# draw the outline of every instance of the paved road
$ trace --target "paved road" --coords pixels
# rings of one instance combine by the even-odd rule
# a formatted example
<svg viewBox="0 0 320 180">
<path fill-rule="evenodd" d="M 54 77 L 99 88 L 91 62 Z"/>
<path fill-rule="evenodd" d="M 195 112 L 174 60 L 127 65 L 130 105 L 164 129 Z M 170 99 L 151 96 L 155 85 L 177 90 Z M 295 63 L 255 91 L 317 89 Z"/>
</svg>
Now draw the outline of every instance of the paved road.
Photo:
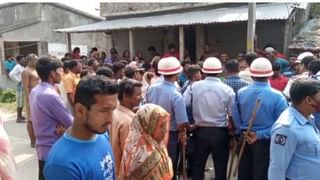
<svg viewBox="0 0 320 180">
<path fill-rule="evenodd" d="M 15 179 L 20 180 L 36 180 L 38 176 L 38 166 L 36 153 L 35 149 L 30 147 L 30 144 L 26 128 L 26 124 L 16 123 L 15 120 L 15 114 L 2 113 L 0 109 L 0 115 L 5 121 L 5 129 L 8 134 L 10 140 L 14 158 L 17 164 L 17 173 Z M 209 157 L 207 165 L 206 178 L 204 179 L 209 180 L 214 179 L 213 166 L 212 162 L 211 157 Z"/>
<path fill-rule="evenodd" d="M 37 180 L 38 168 L 36 154 L 35 149 L 30 147 L 30 144 L 26 128 L 26 123 L 16 123 L 15 120 L 16 117 L 15 114 L 11 114 L 0 112 L 1 115 L 5 122 L 5 129 L 9 137 L 14 158 L 17 164 L 17 171 L 16 178 L 14 179 L 21 180 Z"/>
</svg>

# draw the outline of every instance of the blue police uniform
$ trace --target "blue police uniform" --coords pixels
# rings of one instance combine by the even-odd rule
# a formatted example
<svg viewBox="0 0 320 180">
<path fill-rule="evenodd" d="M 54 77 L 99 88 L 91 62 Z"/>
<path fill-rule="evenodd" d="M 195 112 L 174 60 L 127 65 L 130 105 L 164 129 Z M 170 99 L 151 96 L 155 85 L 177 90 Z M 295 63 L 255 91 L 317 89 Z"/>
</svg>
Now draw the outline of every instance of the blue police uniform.
<svg viewBox="0 0 320 180">
<path fill-rule="evenodd" d="M 314 112 L 316 113 L 313 113 L 315 123 L 317 128 L 320 129 L 320 113 L 318 112 Z"/>
<path fill-rule="evenodd" d="M 194 138 L 194 149 L 192 179 L 204 179 L 204 172 L 208 156 L 211 154 L 213 158 L 215 170 L 215 180 L 223 180 L 227 179 L 226 175 L 229 153 L 229 136 L 227 128 L 228 124 L 228 114 L 230 117 L 235 94 L 232 88 L 222 82 L 219 78 L 207 76 L 204 80 L 195 82 L 188 88 L 184 94 L 186 105 L 192 105 L 193 115 L 197 128 L 195 129 Z"/>
<path fill-rule="evenodd" d="M 282 179 L 297 180 L 315 180 L 320 179 L 319 173 L 320 167 L 320 137 L 319 130 L 317 129 L 313 118 L 306 118 L 294 107 L 290 105 L 281 115 L 272 128 L 272 133 L 270 155 L 270 162 L 268 176 L 270 180 L 278 180 Z"/>
<path fill-rule="evenodd" d="M 272 126 L 277 119 L 283 111 L 287 108 L 288 104 L 284 96 L 278 91 L 272 88 L 268 82 L 254 82 L 253 84 L 243 88 L 239 90 L 236 98 L 236 101 L 233 106 L 232 116 L 238 133 L 242 130 L 246 130 L 254 108 L 256 100 L 260 97 L 262 104 L 257 112 L 256 119 L 253 124 L 252 131 L 256 132 L 258 139 L 270 139 L 271 131 Z"/>
<path fill-rule="evenodd" d="M 171 114 L 170 129 L 170 131 L 177 131 L 177 125 L 179 124 L 188 123 L 188 120 L 185 105 L 184 99 L 180 92 L 177 89 L 177 88 L 174 83 L 164 80 L 163 81 L 156 84 L 150 86 L 147 91 L 146 94 L 146 99 L 147 103 L 151 103 L 159 105 L 162 107 Z"/>
<path fill-rule="evenodd" d="M 244 152 L 240 163 L 238 177 L 239 180 L 262 180 L 267 179 L 268 168 L 269 162 L 269 154 L 271 130 L 272 126 L 282 112 L 286 109 L 288 105 L 286 100 L 284 96 L 278 91 L 272 88 L 268 82 L 259 82 L 255 81 L 254 83 L 250 85 L 239 90 L 233 107 L 232 115 L 237 131 L 236 133 L 239 134 L 247 129 L 257 98 L 261 100 L 261 105 L 257 112 L 255 121 L 254 122 L 251 131 L 255 132 L 258 140 L 255 143 L 245 146 Z"/>
<path fill-rule="evenodd" d="M 169 141 L 167 147 L 169 156 L 172 159 L 174 171 L 175 173 L 178 151 L 178 131 L 177 126 L 180 124 L 188 123 L 187 113 L 186 111 L 186 107 L 183 96 L 181 94 L 177 89 L 174 83 L 164 80 L 160 82 L 150 86 L 147 90 L 146 95 L 146 103 L 152 103 L 158 105 L 162 107 L 171 114 L 170 126 Z"/>
</svg>

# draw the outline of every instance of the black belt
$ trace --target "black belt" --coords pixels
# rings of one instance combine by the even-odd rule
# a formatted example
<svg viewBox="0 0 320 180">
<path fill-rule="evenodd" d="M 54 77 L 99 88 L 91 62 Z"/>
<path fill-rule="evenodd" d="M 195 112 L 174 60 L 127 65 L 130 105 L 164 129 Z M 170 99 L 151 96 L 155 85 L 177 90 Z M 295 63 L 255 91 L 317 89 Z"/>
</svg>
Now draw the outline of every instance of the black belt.
<svg viewBox="0 0 320 180">
<path fill-rule="evenodd" d="M 214 127 L 200 126 L 196 126 L 196 129 L 227 129 L 227 127 Z"/>
</svg>

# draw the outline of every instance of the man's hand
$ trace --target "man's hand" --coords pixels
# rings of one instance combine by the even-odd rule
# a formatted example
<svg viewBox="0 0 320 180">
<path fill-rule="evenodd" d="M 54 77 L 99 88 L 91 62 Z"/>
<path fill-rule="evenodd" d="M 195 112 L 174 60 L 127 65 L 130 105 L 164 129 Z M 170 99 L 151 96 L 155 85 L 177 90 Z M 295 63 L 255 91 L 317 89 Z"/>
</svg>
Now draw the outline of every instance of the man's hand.
<svg viewBox="0 0 320 180">
<path fill-rule="evenodd" d="M 187 129 L 187 131 L 193 131 L 196 127 L 196 125 L 190 124 L 186 127 Z"/>
<path fill-rule="evenodd" d="M 230 136 L 234 136 L 235 134 L 235 130 L 236 132 L 235 126 L 232 125 L 234 124 L 229 123 L 227 127 L 228 131 L 228 133 Z"/>
<path fill-rule="evenodd" d="M 179 142 L 184 145 L 186 145 L 187 140 L 187 136 L 186 132 L 179 132 L 178 139 L 179 137 Z"/>
<path fill-rule="evenodd" d="M 186 144 L 187 139 L 187 135 L 186 133 L 190 126 L 189 123 L 183 123 L 185 124 L 180 124 L 178 125 L 178 129 L 179 135 L 178 133 L 179 142 L 184 144 L 185 146 Z"/>
<path fill-rule="evenodd" d="M 229 116 L 228 119 L 228 127 L 227 125 L 228 132 L 230 136 L 234 136 L 235 134 L 236 128 L 234 124 L 233 120 L 231 116 Z"/>
<path fill-rule="evenodd" d="M 244 138 L 248 143 L 249 144 L 253 144 L 254 143 L 258 140 L 255 132 L 250 131 L 249 133 L 245 132 L 243 132 L 243 136 Z"/>
<path fill-rule="evenodd" d="M 60 136 L 61 136 L 65 133 L 66 129 L 67 128 L 62 125 L 57 125 L 55 131 L 56 134 Z"/>
</svg>

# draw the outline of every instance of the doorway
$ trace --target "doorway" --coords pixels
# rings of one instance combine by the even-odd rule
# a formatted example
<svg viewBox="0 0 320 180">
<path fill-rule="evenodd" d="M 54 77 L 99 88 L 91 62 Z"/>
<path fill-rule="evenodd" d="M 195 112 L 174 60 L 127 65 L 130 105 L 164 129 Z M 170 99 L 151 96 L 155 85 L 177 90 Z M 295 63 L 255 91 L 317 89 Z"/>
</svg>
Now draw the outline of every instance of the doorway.
<svg viewBox="0 0 320 180">
<path fill-rule="evenodd" d="M 27 41 L 15 42 L 5 41 L 4 44 L 5 52 L 5 56 L 6 58 L 10 56 L 15 56 L 15 57 L 20 54 L 26 56 L 31 53 L 38 54 L 38 43 L 36 42 L 25 42 Z"/>
<path fill-rule="evenodd" d="M 197 59 L 196 58 L 196 33 L 195 26 L 185 26 L 184 29 L 184 40 L 185 50 L 188 50 L 190 56 L 192 61 L 192 63 L 196 63 Z"/>
</svg>

